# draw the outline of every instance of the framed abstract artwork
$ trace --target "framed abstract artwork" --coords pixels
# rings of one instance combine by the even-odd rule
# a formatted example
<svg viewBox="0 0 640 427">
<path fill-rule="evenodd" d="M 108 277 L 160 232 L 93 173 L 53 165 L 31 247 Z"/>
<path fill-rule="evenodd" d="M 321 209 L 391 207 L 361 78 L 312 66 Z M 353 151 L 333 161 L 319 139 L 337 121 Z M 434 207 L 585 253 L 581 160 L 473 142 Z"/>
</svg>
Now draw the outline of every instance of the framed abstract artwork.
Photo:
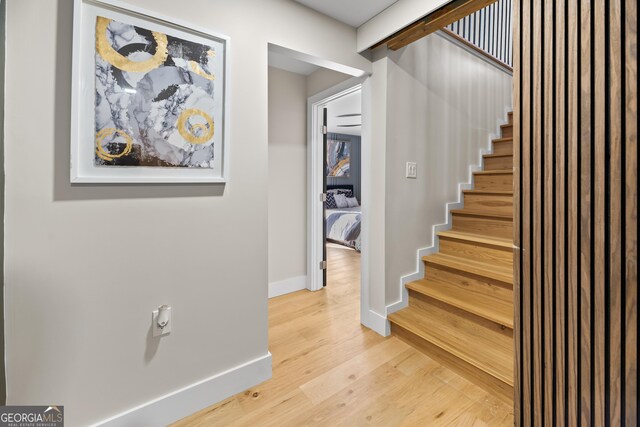
<svg viewBox="0 0 640 427">
<path fill-rule="evenodd" d="M 228 84 L 229 38 L 113 0 L 75 0 L 74 15 L 73 78 L 71 138 L 71 183 L 157 183 L 226 182 L 228 177 Z"/>
<path fill-rule="evenodd" d="M 350 149 L 351 141 L 327 140 L 327 177 L 350 177 Z"/>
</svg>

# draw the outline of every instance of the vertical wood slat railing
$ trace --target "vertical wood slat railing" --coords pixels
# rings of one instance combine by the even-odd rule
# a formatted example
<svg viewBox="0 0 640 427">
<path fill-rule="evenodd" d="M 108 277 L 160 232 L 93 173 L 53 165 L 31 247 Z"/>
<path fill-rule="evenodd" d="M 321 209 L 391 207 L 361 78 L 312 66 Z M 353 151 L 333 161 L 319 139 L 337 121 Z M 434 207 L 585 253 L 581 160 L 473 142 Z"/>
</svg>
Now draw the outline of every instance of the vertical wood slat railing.
<svg viewBox="0 0 640 427">
<path fill-rule="evenodd" d="M 513 43 L 512 33 L 512 0 L 497 0 L 496 2 L 465 17 L 447 26 L 445 28 L 480 49 L 509 67 L 513 67 L 512 55 L 513 51 L 512 47 Z"/>
<path fill-rule="evenodd" d="M 640 323 L 637 310 L 638 294 L 638 193 L 637 0 L 514 0 L 514 241 L 517 249 L 514 262 L 515 322 L 515 425 L 520 426 L 640 426 L 638 407 L 638 343 Z"/>
</svg>

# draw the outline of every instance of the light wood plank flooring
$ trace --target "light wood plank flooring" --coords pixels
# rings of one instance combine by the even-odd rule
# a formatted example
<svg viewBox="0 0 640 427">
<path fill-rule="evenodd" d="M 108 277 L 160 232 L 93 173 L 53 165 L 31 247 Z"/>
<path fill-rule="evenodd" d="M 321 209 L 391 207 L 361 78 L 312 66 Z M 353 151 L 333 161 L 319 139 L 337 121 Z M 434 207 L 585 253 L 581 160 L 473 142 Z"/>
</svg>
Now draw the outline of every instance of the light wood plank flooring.
<svg viewBox="0 0 640 427">
<path fill-rule="evenodd" d="M 513 426 L 512 408 L 395 337 L 384 338 L 359 324 L 359 285 L 360 255 L 355 251 L 329 246 L 328 287 L 318 292 L 302 291 L 269 300 L 269 339 L 273 360 L 273 379 L 201 411 L 175 424 L 179 426 L 338 426 L 344 425 L 405 426 Z"/>
</svg>

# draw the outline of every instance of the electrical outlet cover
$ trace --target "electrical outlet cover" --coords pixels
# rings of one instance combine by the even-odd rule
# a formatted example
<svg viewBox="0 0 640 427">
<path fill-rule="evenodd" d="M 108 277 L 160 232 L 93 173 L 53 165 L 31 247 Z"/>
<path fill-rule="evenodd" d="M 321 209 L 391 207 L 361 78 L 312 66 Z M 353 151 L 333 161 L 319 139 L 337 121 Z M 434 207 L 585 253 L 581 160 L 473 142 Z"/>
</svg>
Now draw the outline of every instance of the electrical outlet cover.
<svg viewBox="0 0 640 427">
<path fill-rule="evenodd" d="M 153 337 L 156 337 L 166 335 L 171 332 L 172 324 L 171 308 L 169 307 L 167 310 L 169 318 L 168 322 L 164 328 L 160 328 L 158 325 L 158 318 L 159 310 L 154 310 L 152 313 L 152 325 Z"/>
</svg>

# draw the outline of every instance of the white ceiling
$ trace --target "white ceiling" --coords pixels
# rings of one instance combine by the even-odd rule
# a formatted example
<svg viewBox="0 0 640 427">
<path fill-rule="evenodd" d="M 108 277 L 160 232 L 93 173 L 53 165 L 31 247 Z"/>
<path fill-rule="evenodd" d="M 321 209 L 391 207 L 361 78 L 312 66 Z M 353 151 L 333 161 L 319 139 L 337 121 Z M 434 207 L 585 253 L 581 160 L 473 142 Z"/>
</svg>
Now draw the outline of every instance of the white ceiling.
<svg viewBox="0 0 640 427">
<path fill-rule="evenodd" d="M 391 5 L 399 0 L 294 0 L 297 2 L 317 11 L 356 28 L 360 26 L 378 14 Z"/>
<path fill-rule="evenodd" d="M 359 90 L 332 101 L 327 104 L 327 117 L 328 131 L 332 133 L 337 133 L 361 136 L 361 125 L 362 121 L 361 110 L 361 90 Z"/>
</svg>

